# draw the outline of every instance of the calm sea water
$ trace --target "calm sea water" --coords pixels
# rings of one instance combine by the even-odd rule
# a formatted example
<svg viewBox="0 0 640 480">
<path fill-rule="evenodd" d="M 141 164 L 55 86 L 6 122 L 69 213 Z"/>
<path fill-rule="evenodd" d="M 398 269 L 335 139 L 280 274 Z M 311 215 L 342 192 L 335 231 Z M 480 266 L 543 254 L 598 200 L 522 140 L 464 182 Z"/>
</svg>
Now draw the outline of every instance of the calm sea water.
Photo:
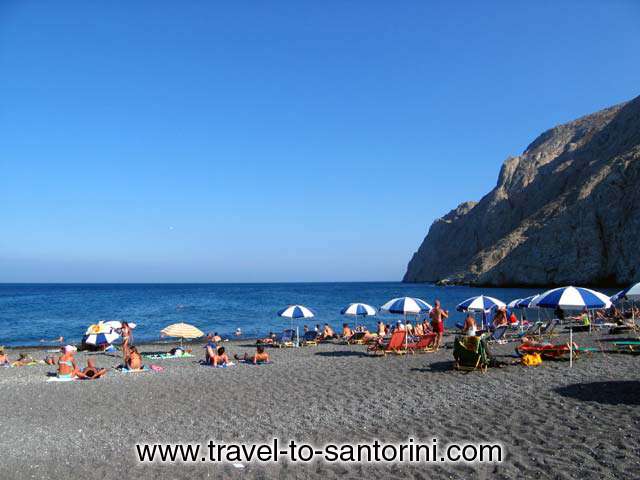
<svg viewBox="0 0 640 480">
<path fill-rule="evenodd" d="M 194 324 L 205 332 L 216 332 L 230 336 L 239 326 L 247 337 L 264 336 L 270 331 L 280 331 L 289 325 L 288 320 L 279 318 L 275 312 L 291 303 L 304 304 L 316 313 L 316 318 L 298 322 L 311 324 L 328 322 L 338 328 L 345 320 L 354 323 L 352 319 L 340 315 L 340 309 L 351 302 L 364 302 L 378 307 L 393 297 L 404 296 L 419 297 L 432 304 L 437 297 L 451 313 L 449 325 L 462 320 L 462 314 L 454 311 L 457 304 L 466 298 L 483 293 L 507 301 L 539 292 L 529 289 L 504 289 L 457 287 L 440 287 L 424 284 L 380 283 L 289 283 L 285 284 L 63 284 L 0 284 L 0 345 L 39 345 L 41 339 L 52 339 L 62 335 L 69 341 L 80 341 L 88 325 L 101 320 L 123 320 L 138 323 L 134 334 L 136 342 L 158 340 L 161 328 L 171 323 L 182 322 Z M 377 317 L 371 317 L 361 323 L 374 327 Z M 385 322 L 391 322 L 398 317 L 382 313 Z"/>
</svg>

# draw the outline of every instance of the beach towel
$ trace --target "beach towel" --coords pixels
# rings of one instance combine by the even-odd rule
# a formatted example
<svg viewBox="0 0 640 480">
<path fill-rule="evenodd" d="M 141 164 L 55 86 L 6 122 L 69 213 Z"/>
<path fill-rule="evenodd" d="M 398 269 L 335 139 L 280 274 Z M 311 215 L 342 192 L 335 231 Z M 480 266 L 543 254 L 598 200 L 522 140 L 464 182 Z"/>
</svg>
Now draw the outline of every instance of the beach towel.
<svg viewBox="0 0 640 480">
<path fill-rule="evenodd" d="M 244 360 L 239 360 L 239 363 L 243 363 L 243 364 L 255 366 L 265 365 L 269 365 L 273 363 L 272 361 L 262 362 L 258 362 L 254 364 L 252 361 L 246 360 L 242 359 Z"/>
<path fill-rule="evenodd" d="M 64 377 L 62 378 L 57 376 L 54 376 L 47 378 L 46 382 L 69 382 L 79 380 L 81 380 L 77 377 Z"/>
<path fill-rule="evenodd" d="M 205 362 L 207 361 L 202 360 L 198 363 L 203 366 L 217 368 L 226 368 L 236 366 L 236 364 L 232 362 L 229 362 L 225 364 L 219 365 L 215 365 Z"/>
<path fill-rule="evenodd" d="M 186 352 L 184 352 L 180 355 L 165 353 L 157 353 L 143 354 L 142 357 L 149 359 L 171 359 L 188 358 L 193 357 L 193 354 Z"/>
<path fill-rule="evenodd" d="M 116 367 L 116 371 L 117 370 L 122 373 L 139 373 L 150 372 L 155 371 L 155 369 L 148 367 L 150 366 L 145 365 L 140 369 L 134 370 L 126 368 L 120 367 Z"/>
</svg>

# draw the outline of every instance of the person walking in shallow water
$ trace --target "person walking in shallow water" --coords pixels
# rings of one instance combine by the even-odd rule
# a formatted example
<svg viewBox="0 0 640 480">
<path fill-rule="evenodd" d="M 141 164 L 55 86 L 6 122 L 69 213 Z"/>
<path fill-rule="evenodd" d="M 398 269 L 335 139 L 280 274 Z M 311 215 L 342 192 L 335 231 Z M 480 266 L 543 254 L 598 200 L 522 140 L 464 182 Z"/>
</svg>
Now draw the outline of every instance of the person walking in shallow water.
<svg viewBox="0 0 640 480">
<path fill-rule="evenodd" d="M 434 303 L 434 306 L 429 315 L 431 319 L 431 324 L 433 332 L 436 333 L 435 350 L 439 349 L 441 344 L 444 331 L 444 321 L 448 316 L 448 311 L 441 308 L 441 303 L 437 298 Z"/>
</svg>

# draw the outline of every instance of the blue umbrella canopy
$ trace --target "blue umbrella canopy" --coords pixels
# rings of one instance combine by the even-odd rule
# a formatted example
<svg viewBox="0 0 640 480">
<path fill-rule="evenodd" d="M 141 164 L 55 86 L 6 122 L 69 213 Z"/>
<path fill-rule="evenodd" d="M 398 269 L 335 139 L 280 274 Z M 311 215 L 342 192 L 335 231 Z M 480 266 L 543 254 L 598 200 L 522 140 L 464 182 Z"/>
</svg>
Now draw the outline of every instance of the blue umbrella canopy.
<svg viewBox="0 0 640 480">
<path fill-rule="evenodd" d="M 640 282 L 639 282 L 619 292 L 615 296 L 619 297 L 615 301 L 623 299 L 636 301 L 640 299 Z M 614 301 L 613 298 L 612 296 L 612 301 Z"/>
<path fill-rule="evenodd" d="M 535 300 L 539 295 L 534 295 L 527 297 L 519 300 L 519 301 L 516 306 L 516 308 L 524 309 L 525 308 L 534 308 L 533 303 Z"/>
<path fill-rule="evenodd" d="M 367 304 L 361 303 L 352 303 L 342 309 L 341 312 L 342 315 L 365 316 L 369 316 L 376 315 L 377 311 L 375 308 Z"/>
<path fill-rule="evenodd" d="M 301 305 L 290 305 L 278 311 L 278 315 L 282 317 L 295 319 L 298 318 L 311 318 L 315 316 L 313 312 L 305 306 Z"/>
<path fill-rule="evenodd" d="M 434 308 L 422 299 L 410 297 L 402 297 L 398 298 L 395 298 L 382 305 L 381 310 L 396 314 L 416 314 L 430 312 Z"/>
<path fill-rule="evenodd" d="M 494 308 L 500 308 L 506 306 L 504 302 L 495 298 L 487 296 L 481 295 L 480 296 L 472 297 L 467 299 L 459 304 L 456 308 L 457 310 L 462 312 L 469 311 L 486 312 Z"/>
<path fill-rule="evenodd" d="M 571 310 L 610 308 L 611 304 L 611 300 L 607 295 L 590 289 L 579 287 L 567 286 L 569 287 L 562 287 L 549 290 L 541 294 L 532 302 L 531 306 L 541 308 L 559 308 Z"/>
</svg>

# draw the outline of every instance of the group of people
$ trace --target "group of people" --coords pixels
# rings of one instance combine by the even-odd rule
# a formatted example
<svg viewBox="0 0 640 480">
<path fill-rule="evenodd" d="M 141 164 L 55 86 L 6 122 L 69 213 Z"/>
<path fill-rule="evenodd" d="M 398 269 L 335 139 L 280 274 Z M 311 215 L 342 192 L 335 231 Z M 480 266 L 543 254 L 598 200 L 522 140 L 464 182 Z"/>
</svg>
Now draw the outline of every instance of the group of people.
<svg viewBox="0 0 640 480">
<path fill-rule="evenodd" d="M 205 346 L 205 354 L 204 363 L 215 367 L 222 366 L 230 365 L 230 360 L 225 348 L 225 347 L 217 345 L 221 340 L 217 333 L 216 333 L 207 335 L 207 343 Z M 235 354 L 234 359 L 238 361 L 255 364 L 268 363 L 270 360 L 269 354 L 265 350 L 263 345 L 259 345 L 256 347 L 256 351 L 252 356 L 246 353 L 242 356 Z"/>
</svg>

